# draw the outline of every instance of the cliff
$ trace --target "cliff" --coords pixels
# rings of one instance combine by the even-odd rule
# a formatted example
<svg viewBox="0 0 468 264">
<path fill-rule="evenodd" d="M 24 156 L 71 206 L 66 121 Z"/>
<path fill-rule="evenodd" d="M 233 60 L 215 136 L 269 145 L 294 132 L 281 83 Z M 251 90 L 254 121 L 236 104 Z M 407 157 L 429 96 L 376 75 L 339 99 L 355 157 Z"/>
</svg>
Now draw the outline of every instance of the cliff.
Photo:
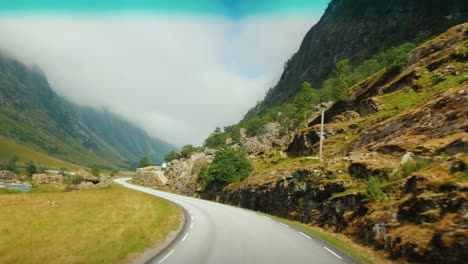
<svg viewBox="0 0 468 264">
<path fill-rule="evenodd" d="M 340 60 L 349 59 L 352 64 L 358 64 L 363 61 L 370 58 L 379 51 L 411 41 L 420 34 L 431 35 L 438 35 L 455 25 L 466 22 L 468 18 L 468 6 L 464 0 L 457 0 L 442 1 L 434 0 L 401 0 L 383 1 L 361 0 L 332 0 L 319 22 L 311 28 L 304 38 L 298 51 L 286 64 L 283 72 L 279 81 L 267 94 L 263 101 L 250 111 L 245 118 L 250 118 L 256 115 L 262 114 L 269 108 L 283 103 L 292 100 L 297 93 L 301 83 L 307 81 L 316 89 L 320 88 L 323 81 L 330 77 L 335 64 Z"/>
<path fill-rule="evenodd" d="M 391 258 L 404 258 L 411 262 L 426 263 L 462 263 L 468 256 L 466 213 L 468 209 L 467 192 L 468 184 L 466 166 L 468 159 L 468 63 L 468 24 L 462 24 L 451 29 L 442 35 L 412 51 L 408 57 L 408 63 L 401 72 L 396 73 L 389 69 L 380 72 L 355 86 L 344 99 L 335 103 L 324 112 L 326 117 L 324 148 L 324 163 L 307 156 L 318 156 L 319 134 L 319 118 L 312 119 L 308 127 L 298 129 L 294 134 L 294 138 L 286 149 L 289 158 L 279 156 L 271 151 L 269 156 L 258 157 L 253 160 L 256 168 L 254 175 L 242 182 L 231 185 L 221 193 L 205 196 L 208 198 L 316 225 L 343 233 L 389 254 Z"/>
</svg>

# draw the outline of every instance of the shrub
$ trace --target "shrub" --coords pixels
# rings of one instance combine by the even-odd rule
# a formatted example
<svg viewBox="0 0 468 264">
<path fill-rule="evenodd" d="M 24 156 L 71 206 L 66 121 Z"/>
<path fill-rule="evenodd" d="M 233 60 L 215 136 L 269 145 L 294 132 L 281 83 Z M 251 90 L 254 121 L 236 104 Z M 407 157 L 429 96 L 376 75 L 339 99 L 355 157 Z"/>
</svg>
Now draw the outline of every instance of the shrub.
<svg viewBox="0 0 468 264">
<path fill-rule="evenodd" d="M 253 167 L 244 150 L 237 148 L 238 149 L 224 147 L 216 153 L 215 157 L 212 163 L 208 168 L 207 171 L 201 171 L 198 176 L 198 178 L 202 183 L 206 191 L 215 191 L 220 190 L 224 187 L 233 182 L 240 181 L 246 178 L 251 174 Z"/>
<path fill-rule="evenodd" d="M 411 173 L 427 167 L 430 166 L 430 161 L 428 160 L 424 160 L 420 159 L 420 160 L 411 161 L 406 163 L 402 165 L 401 169 L 397 174 L 402 177 L 405 177 L 411 174 Z"/>
<path fill-rule="evenodd" d="M 28 161 L 26 164 L 26 170 L 28 175 L 31 176 L 34 174 L 38 173 L 38 166 L 32 161 Z"/>
<path fill-rule="evenodd" d="M 169 162 L 178 158 L 178 154 L 174 151 L 169 152 L 166 156 L 165 154 L 164 160 L 167 162 Z"/>
<path fill-rule="evenodd" d="M 90 173 L 95 176 L 97 177 L 100 176 L 101 170 L 99 168 L 95 167 L 91 169 Z"/>
<path fill-rule="evenodd" d="M 377 200 L 382 201 L 386 200 L 387 197 L 380 187 L 380 183 L 377 177 L 370 177 L 366 182 L 366 186 L 367 184 L 365 195 L 371 200 L 375 201 Z"/>
<path fill-rule="evenodd" d="M 222 130 L 218 127 L 217 126 L 213 133 L 211 133 L 209 137 L 204 141 L 204 145 L 202 146 L 209 148 L 219 148 L 225 145 L 227 134 L 220 131 Z"/>
<path fill-rule="evenodd" d="M 71 184 L 80 184 L 83 180 L 84 179 L 80 176 L 74 176 L 71 181 Z"/>
</svg>

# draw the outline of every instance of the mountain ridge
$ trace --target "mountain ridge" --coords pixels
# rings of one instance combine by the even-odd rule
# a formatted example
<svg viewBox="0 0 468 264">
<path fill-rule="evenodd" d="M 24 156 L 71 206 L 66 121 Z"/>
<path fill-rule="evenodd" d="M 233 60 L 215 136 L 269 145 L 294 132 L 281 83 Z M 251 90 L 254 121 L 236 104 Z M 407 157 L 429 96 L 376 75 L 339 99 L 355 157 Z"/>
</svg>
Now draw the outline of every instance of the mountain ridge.
<svg viewBox="0 0 468 264">
<path fill-rule="evenodd" d="M 320 89 L 324 81 L 331 76 L 334 67 L 337 62 L 348 58 L 353 66 L 371 57 L 379 51 L 408 42 L 417 37 L 418 33 L 424 33 L 432 35 L 439 35 L 451 27 L 465 22 L 468 17 L 468 5 L 462 0 L 451 0 L 442 2 L 435 0 L 401 0 L 383 1 L 355 0 L 332 0 L 321 19 L 308 31 L 303 40 L 298 51 L 286 62 L 284 70 L 278 83 L 269 90 L 264 99 L 245 115 L 244 120 L 254 116 L 264 114 L 267 109 L 292 100 L 299 90 L 300 84 L 307 80 L 315 89 Z"/>
<path fill-rule="evenodd" d="M 67 161 L 87 166 L 102 166 L 106 167 L 117 166 L 129 168 L 133 166 L 141 156 L 147 156 L 155 162 L 162 162 L 164 154 L 176 148 L 161 140 L 149 137 L 146 132 L 120 117 L 110 112 L 76 105 L 59 96 L 50 86 L 44 73 L 37 67 L 28 67 L 16 60 L 0 54 L 0 124 L 0 134 L 17 142 L 27 145 L 36 151 Z"/>
</svg>

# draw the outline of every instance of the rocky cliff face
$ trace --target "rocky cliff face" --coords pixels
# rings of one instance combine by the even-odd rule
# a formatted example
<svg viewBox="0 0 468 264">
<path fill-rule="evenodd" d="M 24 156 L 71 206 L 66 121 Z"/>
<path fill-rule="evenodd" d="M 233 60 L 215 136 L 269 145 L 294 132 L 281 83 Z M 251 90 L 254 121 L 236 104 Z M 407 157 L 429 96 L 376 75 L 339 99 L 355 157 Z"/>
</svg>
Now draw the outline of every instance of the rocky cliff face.
<svg viewBox="0 0 468 264">
<path fill-rule="evenodd" d="M 466 165 L 468 161 L 468 24 L 462 24 L 451 29 L 437 38 L 421 46 L 410 53 L 406 67 L 399 73 L 387 68 L 355 86 L 344 99 L 331 105 L 325 112 L 326 119 L 324 149 L 325 159 L 322 163 L 304 156 L 317 155 L 319 138 L 319 117 L 311 119 L 308 127 L 299 129 L 295 132 L 292 142 L 285 148 L 291 157 L 279 157 L 272 152 L 253 158 L 256 169 L 253 176 L 216 194 L 205 194 L 206 198 L 317 225 L 346 234 L 364 243 L 386 252 L 393 258 L 404 258 L 411 262 L 426 263 L 463 263 L 468 256 L 468 225 L 466 219 L 468 208 L 467 192 L 468 184 Z"/>
<path fill-rule="evenodd" d="M 418 33 L 424 31 L 434 35 L 438 35 L 455 25 L 466 22 L 468 17 L 468 6 L 464 0 L 457 0 L 442 1 L 434 0 L 403 0 L 381 1 L 357 0 L 333 0 L 319 22 L 311 28 L 304 38 L 299 50 L 287 63 L 281 78 L 274 88 L 268 93 L 263 102 L 247 115 L 253 115 L 263 112 L 266 108 L 280 104 L 292 98 L 298 91 L 300 84 L 305 81 L 311 83 L 313 87 L 319 87 L 330 75 L 336 62 L 347 58 L 353 63 L 358 63 L 369 58 L 380 50 L 407 42 L 416 37 Z"/>
</svg>

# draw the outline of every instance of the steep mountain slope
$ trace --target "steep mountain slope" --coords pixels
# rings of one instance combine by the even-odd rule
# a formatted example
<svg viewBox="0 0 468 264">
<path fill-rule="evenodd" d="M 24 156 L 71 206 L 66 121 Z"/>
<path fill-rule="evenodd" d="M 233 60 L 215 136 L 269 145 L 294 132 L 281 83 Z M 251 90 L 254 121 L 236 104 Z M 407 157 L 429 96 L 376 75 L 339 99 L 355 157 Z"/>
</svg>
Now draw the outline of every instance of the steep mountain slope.
<svg viewBox="0 0 468 264">
<path fill-rule="evenodd" d="M 320 116 L 312 120 L 307 128 L 298 128 L 289 147 L 281 149 L 287 152 L 289 157 L 279 155 L 277 150 L 255 158 L 256 173 L 243 182 L 234 184 L 218 195 L 221 201 L 321 226 L 331 230 L 345 233 L 359 241 L 385 251 L 393 258 L 405 258 L 410 261 L 421 263 L 462 263 L 468 256 L 466 212 L 468 207 L 467 187 L 468 135 L 468 24 L 462 24 L 411 52 L 406 66 L 400 74 L 385 69 L 355 86 L 344 99 L 335 103 L 325 113 L 326 117 L 324 149 L 325 161 L 321 163 L 303 156 L 316 156 L 319 152 Z"/>
<path fill-rule="evenodd" d="M 168 144 L 148 137 L 145 132 L 109 112 L 93 110 L 74 105 L 57 95 L 50 87 L 44 74 L 38 69 L 31 69 L 16 61 L 5 56 L 0 56 L 0 134 L 16 142 L 24 145 L 34 150 L 62 160 L 88 166 L 118 166 L 127 167 L 141 156 L 146 155 L 159 162 L 163 159 L 160 157 L 173 147 Z"/>
<path fill-rule="evenodd" d="M 233 183 L 222 189 L 203 189 L 203 180 L 213 158 L 213 150 L 205 149 L 204 153 L 195 153 L 190 158 L 171 161 L 172 168 L 166 173 L 171 189 L 190 195 L 197 195 L 214 200 L 276 215 L 345 234 L 358 242 L 374 247 L 394 259 L 402 258 L 416 263 L 463 263 L 468 257 L 468 227 L 466 219 L 468 208 L 468 132 L 468 22 L 452 28 L 445 33 L 411 51 L 402 70 L 383 69 L 350 89 L 344 98 L 328 106 L 325 115 L 323 151 L 324 155 L 322 162 L 318 160 L 320 141 L 320 116 L 315 113 L 307 127 L 298 127 L 291 135 L 284 135 L 277 128 L 278 124 L 267 124 L 254 138 L 242 133 L 240 142 L 231 142 L 231 146 L 242 146 L 247 149 L 255 168 L 253 175 L 242 181 Z M 277 143 L 278 139 L 286 140 L 291 137 L 286 146 Z"/>
<path fill-rule="evenodd" d="M 371 57 L 379 51 L 411 41 L 421 33 L 425 35 L 439 35 L 450 27 L 468 21 L 468 6 L 464 0 L 450 0 L 446 1 L 432 0 L 399 0 L 383 1 L 361 0 L 332 0 L 325 13 L 317 24 L 312 27 L 303 40 L 299 50 L 285 65 L 284 71 L 279 81 L 267 94 L 264 100 L 249 112 L 246 116 L 247 118 L 264 113 L 267 108 L 279 105 L 293 98 L 297 93 L 301 83 L 305 81 L 310 82 L 315 89 L 320 88 L 322 84 L 332 73 L 335 64 L 340 60 L 349 59 L 353 65 Z"/>
</svg>

